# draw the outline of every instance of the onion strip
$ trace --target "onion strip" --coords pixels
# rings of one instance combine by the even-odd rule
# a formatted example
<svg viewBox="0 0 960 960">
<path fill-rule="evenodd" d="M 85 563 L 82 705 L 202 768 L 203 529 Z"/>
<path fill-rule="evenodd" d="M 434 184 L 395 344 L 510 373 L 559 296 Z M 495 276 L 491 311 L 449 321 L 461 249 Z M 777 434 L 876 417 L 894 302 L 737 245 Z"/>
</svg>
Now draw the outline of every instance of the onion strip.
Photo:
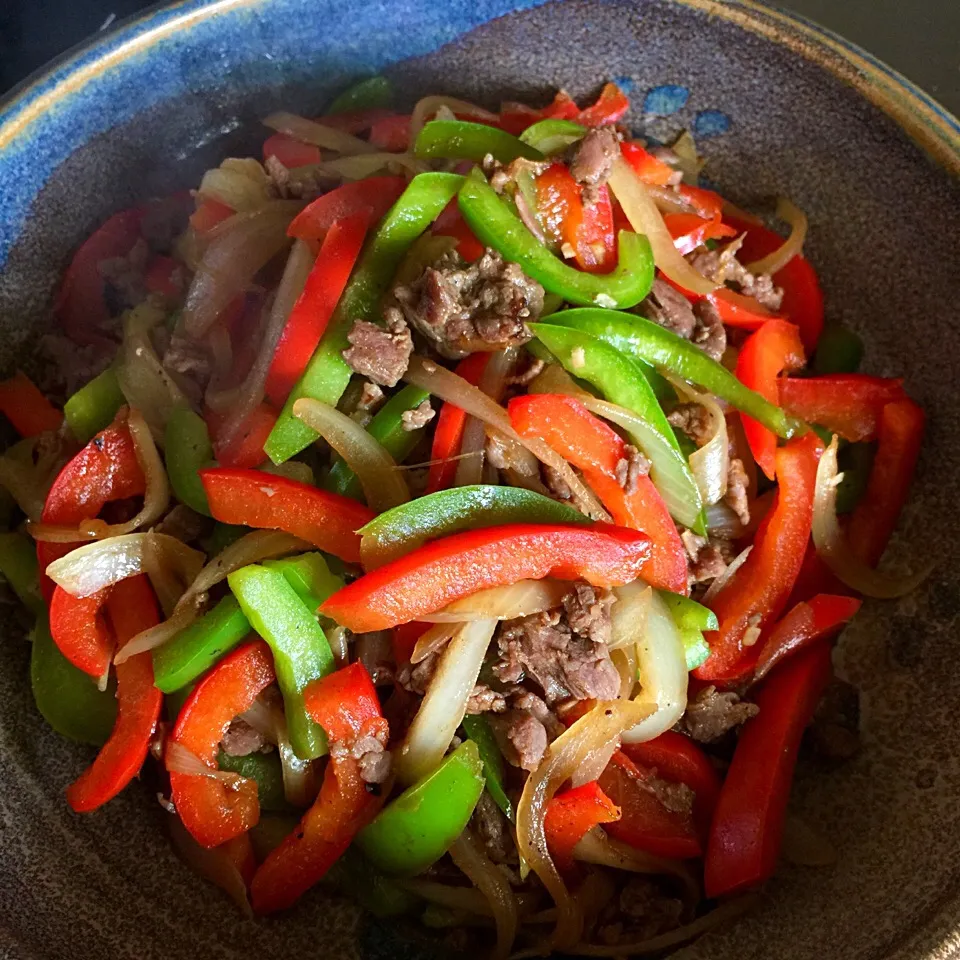
<svg viewBox="0 0 960 960">
<path fill-rule="evenodd" d="M 454 486 L 467 486 L 482 483 L 485 463 L 486 427 L 483 420 L 470 416 L 467 421 L 463 431 L 460 452 L 464 457 L 458 464 L 454 481 Z M 518 353 L 517 348 L 507 348 L 490 356 L 486 363 L 477 387 L 499 405 L 505 391 L 506 379 L 513 367 Z"/>
<path fill-rule="evenodd" d="M 441 108 L 446 108 L 455 114 L 465 114 L 478 121 L 494 122 L 498 119 L 497 115 L 467 101 L 443 95 L 428 95 L 417 102 L 412 112 L 409 129 L 409 143 L 414 144 L 421 130 L 429 118 L 434 117 Z"/>
<path fill-rule="evenodd" d="M 408 153 L 396 153 L 378 152 L 352 156 L 345 156 L 325 161 L 307 168 L 297 168 L 294 173 L 312 171 L 335 178 L 353 181 L 360 180 L 373 175 L 384 168 L 397 167 L 407 170 L 412 176 L 430 169 L 427 164 Z"/>
<path fill-rule="evenodd" d="M 285 111 L 279 111 L 271 114 L 262 121 L 264 125 L 278 132 L 285 134 L 303 142 L 345 155 L 366 154 L 376 152 L 377 148 L 367 141 L 342 131 Z"/>
<path fill-rule="evenodd" d="M 745 563 L 753 548 L 753 544 L 750 544 L 736 557 L 727 566 L 723 573 L 712 582 L 701 600 L 703 604 L 707 605 L 714 599 L 733 577 L 739 568 Z"/>
<path fill-rule="evenodd" d="M 887 574 L 873 569 L 861 560 L 850 547 L 841 531 L 836 511 L 837 486 L 841 476 L 838 472 L 837 460 L 838 438 L 834 436 L 820 460 L 817 470 L 813 509 L 812 534 L 817 553 L 830 570 L 847 586 L 868 597 L 882 599 L 894 599 L 908 594 L 926 579 L 931 569 L 905 576 Z"/>
<path fill-rule="evenodd" d="M 383 446 L 358 423 L 334 407 L 314 399 L 302 398 L 293 403 L 293 414 L 327 441 L 357 476 L 369 506 L 379 514 L 410 500 L 410 492 L 402 472 L 398 471 L 396 462 Z"/>
<path fill-rule="evenodd" d="M 634 230 L 647 236 L 652 248 L 656 265 L 668 278 L 683 288 L 702 295 L 707 295 L 717 288 L 717 284 L 703 276 L 690 265 L 677 250 L 660 212 L 648 193 L 645 185 L 622 157 L 617 156 L 608 183 Z"/>
<path fill-rule="evenodd" d="M 522 580 L 510 585 L 495 587 L 479 591 L 470 596 L 454 602 L 441 610 L 419 617 L 421 621 L 438 624 L 471 621 L 483 619 L 509 620 L 547 611 L 560 605 L 564 597 L 570 590 L 569 584 L 554 580 Z"/>
<path fill-rule="evenodd" d="M 783 268 L 796 256 L 802 253 L 808 227 L 806 214 L 786 198 L 779 198 L 776 211 L 778 217 L 791 225 L 791 233 L 781 246 L 764 257 L 745 266 L 752 274 L 775 274 Z"/>
<path fill-rule="evenodd" d="M 170 738 L 166 743 L 164 754 L 165 767 L 168 772 L 182 774 L 190 776 L 201 776 L 221 781 L 232 787 L 239 785 L 245 778 L 239 773 L 221 770 L 206 764 L 194 753 L 181 743 Z"/>
<path fill-rule="evenodd" d="M 482 391 L 454 373 L 414 354 L 404 377 L 406 381 L 421 387 L 440 399 L 458 406 L 469 414 L 483 420 L 491 427 L 530 450 L 540 461 L 554 468 L 572 492 L 575 501 L 583 504 L 591 519 L 609 521 L 610 517 L 593 494 L 582 482 L 568 463 L 539 438 L 523 438 L 513 429 L 506 411 Z"/>
<path fill-rule="evenodd" d="M 667 379 L 682 398 L 703 407 L 708 413 L 710 421 L 710 438 L 688 457 L 688 461 L 705 506 L 719 502 L 727 492 L 729 459 L 729 441 L 725 414 L 716 401 L 710 394 L 693 389 L 684 380 L 667 375 Z"/>
<path fill-rule="evenodd" d="M 410 664 L 417 664 L 422 662 L 432 655 L 439 653 L 447 644 L 457 631 L 461 621 L 446 623 L 439 623 L 429 628 L 418 638 L 410 655 Z"/>
</svg>

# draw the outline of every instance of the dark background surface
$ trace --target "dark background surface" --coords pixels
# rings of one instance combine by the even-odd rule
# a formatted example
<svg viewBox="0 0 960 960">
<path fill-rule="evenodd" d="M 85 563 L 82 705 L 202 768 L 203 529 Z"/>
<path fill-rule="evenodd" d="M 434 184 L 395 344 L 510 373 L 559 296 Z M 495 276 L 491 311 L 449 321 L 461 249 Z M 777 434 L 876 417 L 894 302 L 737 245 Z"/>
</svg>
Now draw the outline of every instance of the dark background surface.
<svg viewBox="0 0 960 960">
<path fill-rule="evenodd" d="M 878 56 L 929 92 L 955 114 L 960 114 L 960 2 L 956 0 L 780 0 L 778 4 L 819 22 Z M 100 29 L 106 22 L 125 18 L 151 5 L 140 0 L 0 0 L 0 92 L 5 91 L 42 64 Z"/>
</svg>

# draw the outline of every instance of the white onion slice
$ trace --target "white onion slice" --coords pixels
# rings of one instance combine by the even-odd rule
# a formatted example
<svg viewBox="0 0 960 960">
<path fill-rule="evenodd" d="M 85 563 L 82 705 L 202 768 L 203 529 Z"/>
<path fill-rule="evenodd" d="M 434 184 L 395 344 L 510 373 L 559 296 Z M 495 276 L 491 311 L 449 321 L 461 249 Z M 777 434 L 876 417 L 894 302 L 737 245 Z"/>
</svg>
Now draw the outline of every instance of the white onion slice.
<svg viewBox="0 0 960 960">
<path fill-rule="evenodd" d="M 470 102 L 452 97 L 440 95 L 428 95 L 417 102 L 412 113 L 410 123 L 410 144 L 413 145 L 427 120 L 434 117 L 441 108 L 445 108 L 456 114 L 465 114 L 478 121 L 485 121 L 492 122 L 498 119 L 497 115 Z"/>
<path fill-rule="evenodd" d="M 498 621 L 492 619 L 471 622 L 461 626 L 453 636 L 440 658 L 436 672 L 412 722 L 397 757 L 397 779 L 407 786 L 417 781 L 437 767 L 443 758 L 464 715 L 468 699 L 473 690 L 488 647 Z"/>
<path fill-rule="evenodd" d="M 804 212 L 786 198 L 780 198 L 777 203 L 776 213 L 778 217 L 791 225 L 791 233 L 782 245 L 763 258 L 746 265 L 747 270 L 755 274 L 775 274 L 785 266 L 797 255 L 802 253 L 808 227 L 808 221 Z"/>
<path fill-rule="evenodd" d="M 697 186 L 699 181 L 699 175 L 705 164 L 705 159 L 698 154 L 695 141 L 692 135 L 688 130 L 683 130 L 671 147 L 677 158 L 676 168 L 683 173 L 683 182 L 692 186 Z"/>
<path fill-rule="evenodd" d="M 574 848 L 574 858 L 581 862 L 610 867 L 623 871 L 648 875 L 668 875 L 689 880 L 689 874 L 681 861 L 658 856 L 636 848 L 613 838 L 600 827 L 596 826 L 587 831 Z"/>
<path fill-rule="evenodd" d="M 513 429 L 506 411 L 477 388 L 462 378 L 432 362 L 413 355 L 403 379 L 421 387 L 440 399 L 458 406 L 471 415 L 483 420 L 491 427 L 530 450 L 540 461 L 554 468 L 571 490 L 576 502 L 584 504 L 591 519 L 609 521 L 610 517 L 592 492 L 582 482 L 567 462 L 539 438 L 523 438 Z"/>
<path fill-rule="evenodd" d="M 609 651 L 611 659 L 618 671 L 621 681 L 619 696 L 622 699 L 632 699 L 638 680 L 638 662 L 635 644 L 628 644 Z"/>
<path fill-rule="evenodd" d="M 472 416 L 467 418 L 462 437 L 460 452 L 463 458 L 458 464 L 454 481 L 455 486 L 475 485 L 482 482 L 485 463 L 486 427 L 484 421 Z M 518 348 L 512 347 L 493 354 L 487 361 L 477 387 L 492 400 L 499 405 L 505 391 L 506 379 L 514 365 L 518 354 Z"/>
<path fill-rule="evenodd" d="M 301 398 L 292 405 L 294 415 L 326 440 L 356 474 L 369 506 L 378 514 L 409 501 L 410 493 L 405 479 L 393 458 L 376 439 L 355 421 L 332 406 L 313 399 Z"/>
<path fill-rule="evenodd" d="M 701 601 L 704 605 L 708 605 L 714 599 L 733 577 L 739 569 L 746 561 L 750 554 L 753 548 L 753 544 L 750 544 L 736 557 L 727 566 L 723 573 L 712 582 L 703 597 Z"/>
<path fill-rule="evenodd" d="M 62 451 L 62 445 L 48 443 L 49 433 L 22 439 L 9 448 L 0 458 L 0 486 L 6 489 L 29 520 L 39 523 L 49 490 L 66 461 Z"/>
<path fill-rule="evenodd" d="M 736 513 L 726 503 L 719 502 L 710 505 L 705 508 L 706 523 L 708 531 L 712 535 L 732 540 L 738 539 L 746 533 L 746 528 Z"/>
<path fill-rule="evenodd" d="M 497 929 L 497 943 L 491 955 L 492 960 L 507 960 L 516 936 L 518 921 L 518 903 L 506 874 L 496 867 L 487 856 L 471 830 L 468 826 L 454 842 L 448 852 L 454 863 L 484 896 L 490 905 Z"/>
<path fill-rule="evenodd" d="M 647 236 L 652 248 L 656 265 L 668 278 L 687 290 L 704 295 L 711 293 L 718 285 L 703 276 L 690 265 L 677 250 L 660 212 L 649 194 L 646 186 L 622 157 L 617 156 L 608 183 L 634 230 Z"/>
<path fill-rule="evenodd" d="M 555 580 L 545 579 L 541 580 L 521 580 L 514 584 L 486 589 L 452 603 L 442 610 L 422 616 L 420 620 L 437 624 L 463 622 L 485 619 L 508 620 L 543 612 L 559 606 L 570 589 L 569 585 Z"/>
<path fill-rule="evenodd" d="M 528 386 L 528 394 L 560 394 L 581 398 L 594 396 L 579 386 L 573 378 L 557 363 L 548 363 Z"/>
<path fill-rule="evenodd" d="M 875 570 L 862 561 L 851 549 L 841 531 L 836 512 L 837 485 L 840 478 L 837 465 L 838 437 L 834 436 L 818 463 L 813 509 L 812 534 L 817 553 L 827 566 L 843 583 L 867 597 L 882 599 L 894 599 L 910 593 L 926 579 L 930 569 L 911 575 L 892 575 Z"/>
<path fill-rule="evenodd" d="M 345 132 L 285 111 L 279 111 L 271 114 L 262 121 L 264 125 L 278 132 L 285 134 L 303 142 L 345 155 L 363 154 L 376 152 L 377 148 L 368 142 Z"/>
<path fill-rule="evenodd" d="M 684 647 L 675 621 L 658 593 L 638 582 L 617 589 L 618 602 L 611 607 L 614 635 L 630 632 L 632 620 L 629 616 L 630 598 L 647 594 L 647 611 L 645 621 L 637 632 L 634 626 L 641 689 L 639 700 L 655 705 L 655 712 L 623 734 L 623 742 L 643 743 L 674 727 L 686 708 L 688 679 Z M 622 600 L 626 600 L 623 612 L 617 612 Z"/>
<path fill-rule="evenodd" d="M 269 188 L 270 180 L 261 164 L 253 158 L 226 158 L 219 167 L 208 170 L 204 173 L 197 192 L 204 198 L 211 198 L 238 212 L 256 209 L 272 199 Z"/>
<path fill-rule="evenodd" d="M 440 652 L 457 632 L 462 621 L 446 623 L 439 623 L 429 628 L 418 638 L 410 655 L 410 664 L 417 664 L 422 662 L 432 655 Z"/>
<path fill-rule="evenodd" d="M 165 747 L 164 758 L 167 771 L 192 776 L 201 776 L 217 780 L 234 787 L 241 783 L 245 778 L 237 772 L 220 770 L 216 767 L 205 764 L 199 757 L 178 741 L 172 739 L 168 739 Z"/>
<path fill-rule="evenodd" d="M 321 174 L 350 181 L 355 181 L 371 176 L 387 167 L 399 167 L 408 171 L 412 176 L 430 169 L 427 164 L 408 153 L 398 153 L 378 152 L 352 156 L 344 156 L 323 162 L 308 168 Z"/>
</svg>

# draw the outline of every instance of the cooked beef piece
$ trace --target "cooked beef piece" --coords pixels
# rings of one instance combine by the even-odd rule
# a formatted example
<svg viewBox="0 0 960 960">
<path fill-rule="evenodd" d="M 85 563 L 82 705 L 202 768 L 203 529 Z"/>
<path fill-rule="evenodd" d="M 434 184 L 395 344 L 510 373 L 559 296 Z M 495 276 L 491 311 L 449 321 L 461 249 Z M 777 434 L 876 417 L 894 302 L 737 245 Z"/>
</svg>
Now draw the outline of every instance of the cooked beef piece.
<svg viewBox="0 0 960 960">
<path fill-rule="evenodd" d="M 468 699 L 465 713 L 469 715 L 488 713 L 503 713 L 507 708 L 507 700 L 505 694 L 492 688 L 485 684 L 477 683 Z"/>
<path fill-rule="evenodd" d="M 481 166 L 490 179 L 490 184 L 498 193 L 502 193 L 509 183 L 515 181 L 520 173 L 528 173 L 535 178 L 550 166 L 553 161 L 539 161 L 522 158 L 517 158 L 505 165 L 501 164 L 490 155 L 486 155 Z"/>
<path fill-rule="evenodd" d="M 614 126 L 605 126 L 592 129 L 572 147 L 569 160 L 569 169 L 576 181 L 583 186 L 583 203 L 588 206 L 596 202 L 598 189 L 608 181 L 614 162 L 620 153 L 619 140 Z"/>
<path fill-rule="evenodd" d="M 642 782 L 644 787 L 656 796 L 657 800 L 669 811 L 677 813 L 690 814 L 692 810 L 695 794 L 693 790 L 686 784 L 664 780 L 655 775 Z"/>
<path fill-rule="evenodd" d="M 718 740 L 731 730 L 757 714 L 760 710 L 755 704 L 743 701 L 733 692 L 719 692 L 711 685 L 700 691 L 694 699 L 688 702 L 686 710 L 678 725 L 680 729 L 697 741 L 707 743 Z"/>
<path fill-rule="evenodd" d="M 385 401 L 386 397 L 380 386 L 363 378 L 360 382 L 359 393 L 356 393 L 352 383 L 350 393 L 345 395 L 340 407 L 353 420 L 365 428 L 370 423 L 375 413 Z"/>
<path fill-rule="evenodd" d="M 212 365 L 210 353 L 205 345 L 173 332 L 168 344 L 162 354 L 161 364 L 164 368 L 187 395 L 199 404 L 212 375 Z"/>
<path fill-rule="evenodd" d="M 410 324 L 428 339 L 439 353 L 449 358 L 458 358 L 475 351 L 497 349 L 528 342 L 532 335 L 525 322 L 537 319 L 542 309 L 544 292 L 538 283 L 525 276 L 517 264 L 505 262 L 497 252 L 488 248 L 476 262 L 466 263 L 455 250 L 446 253 L 433 264 L 426 267 L 420 277 L 408 285 L 397 285 L 393 292 Z"/>
<path fill-rule="evenodd" d="M 396 385 L 406 371 L 413 348 L 411 333 L 400 311 L 395 308 L 389 308 L 384 312 L 385 328 L 367 321 L 357 320 L 347 336 L 351 346 L 342 353 L 343 358 L 352 369 L 379 385 L 391 387 Z"/>
<path fill-rule="evenodd" d="M 554 739 L 562 733 L 565 727 L 548 705 L 543 698 L 521 686 L 515 686 L 510 689 L 509 701 L 511 709 L 527 712 L 541 723 L 544 727 L 550 740 Z"/>
<path fill-rule="evenodd" d="M 100 260 L 97 271 L 106 283 L 105 296 L 117 313 L 141 303 L 147 295 L 145 276 L 150 250 L 146 240 L 139 238 L 127 255 Z"/>
<path fill-rule="evenodd" d="M 728 482 L 727 491 L 724 497 L 724 503 L 731 508 L 743 524 L 747 525 L 750 520 L 749 500 L 748 496 L 749 482 L 747 474 L 741 459 L 734 457 L 729 460 L 728 469 Z"/>
<path fill-rule="evenodd" d="M 498 864 L 516 860 L 516 849 L 511 836 L 507 820 L 489 793 L 485 789 L 481 795 L 471 819 L 472 826 L 484 845 L 487 855 L 493 863 Z"/>
<path fill-rule="evenodd" d="M 699 301 L 694 305 L 693 310 L 696 320 L 696 324 L 690 339 L 692 343 L 700 347 L 703 352 L 713 359 L 719 361 L 723 355 L 727 345 L 727 334 L 718 310 L 711 301 L 704 299 Z"/>
<path fill-rule="evenodd" d="M 686 339 L 690 339 L 694 332 L 697 321 L 691 305 L 684 296 L 664 280 L 657 278 L 653 282 L 650 294 L 635 308 L 635 312 Z"/>
<path fill-rule="evenodd" d="M 354 745 L 351 751 L 352 756 L 358 761 L 361 778 L 367 783 L 384 783 L 390 776 L 392 758 L 390 752 L 385 750 L 383 745 L 376 737 L 368 736 L 359 739 Z"/>
<path fill-rule="evenodd" d="M 509 621 L 501 626 L 498 641 L 500 656 L 493 666 L 494 675 L 504 683 L 518 683 L 526 677 L 533 679 L 542 688 L 547 703 L 551 705 L 566 699 L 613 699 L 618 695 L 620 684 L 619 675 L 610 658 L 606 643 L 593 637 L 609 638 L 609 601 L 604 597 L 598 597 L 593 588 L 585 585 L 564 599 L 564 608 Z"/>
<path fill-rule="evenodd" d="M 650 462 L 633 444 L 626 444 L 624 448 L 625 457 L 618 461 L 615 468 L 617 483 L 628 493 L 632 493 L 636 490 L 640 476 L 648 476 L 651 466 Z"/>
<path fill-rule="evenodd" d="M 536 770 L 549 744 L 549 739 L 544 724 L 528 712 L 517 710 L 508 711 L 490 718 L 490 723 L 505 758 L 512 765 L 528 771 Z"/>
<path fill-rule="evenodd" d="M 401 414 L 402 430 L 409 432 L 422 428 L 434 418 L 435 412 L 432 407 L 429 398 L 422 401 L 420 405 L 414 409 L 405 411 Z"/>
<path fill-rule="evenodd" d="M 739 262 L 736 255 L 742 241 L 738 239 L 722 248 L 714 250 L 699 250 L 689 257 L 691 264 L 702 274 L 718 283 L 729 285 L 746 296 L 753 297 L 765 308 L 775 312 L 780 308 L 784 291 L 774 285 L 772 278 L 768 274 L 754 275 Z"/>
<path fill-rule="evenodd" d="M 623 942 L 649 939 L 674 929 L 680 925 L 684 909 L 682 901 L 665 893 L 655 879 L 642 876 L 631 876 L 624 885 L 618 898 L 610 903 L 602 915 L 604 922 L 598 929 L 598 937 L 604 944 L 613 945 Z"/>
<path fill-rule="evenodd" d="M 541 473 L 546 487 L 549 492 L 555 499 L 563 501 L 569 501 L 572 496 L 572 491 L 558 470 L 547 464 L 542 464 L 541 469 Z"/>
<path fill-rule="evenodd" d="M 429 655 L 417 664 L 407 663 L 400 667 L 396 677 L 397 683 L 407 691 L 420 696 L 424 695 L 436 671 L 438 663 L 438 655 L 434 653 Z"/>
<path fill-rule="evenodd" d="M 859 701 L 859 692 L 856 687 L 840 679 L 834 679 L 827 688 L 815 713 L 809 736 L 816 753 L 825 760 L 836 761 L 848 760 L 857 754 L 860 748 L 859 725 L 860 712 Z"/>
<path fill-rule="evenodd" d="M 190 508 L 184 504 L 176 504 L 163 518 L 155 528 L 155 532 L 166 534 L 186 543 L 190 543 L 198 540 L 209 532 L 212 528 L 213 521 Z"/>
<path fill-rule="evenodd" d="M 706 408 L 695 402 L 679 403 L 670 413 L 667 418 L 670 424 L 684 433 L 698 447 L 705 445 L 712 436 L 710 416 Z"/>
<path fill-rule="evenodd" d="M 526 365 L 518 372 L 507 377 L 505 382 L 509 386 L 526 386 L 534 380 L 543 370 L 545 365 L 544 360 L 532 356 L 528 356 Z"/>
<path fill-rule="evenodd" d="M 257 730 L 241 718 L 237 717 L 231 722 L 226 731 L 221 742 L 221 746 L 224 752 L 232 756 L 245 756 L 259 752 L 268 752 L 274 748 Z"/>
<path fill-rule="evenodd" d="M 722 549 L 718 542 L 712 541 L 698 535 L 689 530 L 684 530 L 681 534 L 681 539 L 688 556 L 688 583 L 692 585 L 714 579 L 726 571 L 727 564 Z"/>
</svg>

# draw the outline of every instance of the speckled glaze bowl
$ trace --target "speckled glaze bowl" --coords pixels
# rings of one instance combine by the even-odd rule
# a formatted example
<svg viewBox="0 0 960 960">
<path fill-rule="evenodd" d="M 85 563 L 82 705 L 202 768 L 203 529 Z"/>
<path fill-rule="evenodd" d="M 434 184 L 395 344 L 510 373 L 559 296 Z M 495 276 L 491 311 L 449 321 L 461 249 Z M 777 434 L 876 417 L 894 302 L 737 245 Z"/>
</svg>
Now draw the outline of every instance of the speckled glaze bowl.
<svg viewBox="0 0 960 960">
<path fill-rule="evenodd" d="M 543 4 L 505 0 L 366 0 L 190 0 L 135 20 L 55 64 L 0 105 L 0 323 L 3 367 L 28 359 L 47 320 L 56 279 L 72 248 L 107 214 L 141 197 L 193 184 L 212 158 L 256 147 L 263 135 L 256 118 L 280 106 L 308 111 L 357 76 L 386 68 L 411 98 L 440 90 L 493 105 L 505 96 L 538 101 L 558 86 L 582 97 L 612 77 L 630 89 L 635 105 L 631 124 L 661 138 L 688 126 L 697 129 L 711 180 L 742 205 L 787 193 L 811 216 L 808 249 L 825 286 L 828 315 L 854 326 L 867 340 L 870 370 L 903 374 L 930 417 L 917 488 L 897 548 L 902 557 L 939 561 L 927 587 L 901 603 L 868 603 L 837 651 L 841 672 L 862 689 L 864 749 L 856 762 L 830 773 L 800 771 L 794 806 L 836 844 L 841 859 L 826 870 L 781 869 L 754 914 L 686 949 L 684 956 L 719 960 L 892 960 L 960 956 L 960 757 L 954 733 L 960 708 L 957 564 L 960 425 L 955 409 L 960 378 L 960 187 L 960 125 L 932 101 L 871 57 L 806 23 L 746 2 L 573 0 Z M 220 893 L 189 873 L 172 854 L 161 828 L 162 813 L 147 785 L 135 785 L 95 816 L 74 816 L 63 801 L 63 789 L 90 760 L 90 753 L 47 731 L 31 702 L 25 643 L 10 637 L 0 653 L 0 956 L 29 960 L 363 957 L 420 956 L 423 950 L 317 892 L 287 918 L 258 922 L 243 919 Z"/>
</svg>

